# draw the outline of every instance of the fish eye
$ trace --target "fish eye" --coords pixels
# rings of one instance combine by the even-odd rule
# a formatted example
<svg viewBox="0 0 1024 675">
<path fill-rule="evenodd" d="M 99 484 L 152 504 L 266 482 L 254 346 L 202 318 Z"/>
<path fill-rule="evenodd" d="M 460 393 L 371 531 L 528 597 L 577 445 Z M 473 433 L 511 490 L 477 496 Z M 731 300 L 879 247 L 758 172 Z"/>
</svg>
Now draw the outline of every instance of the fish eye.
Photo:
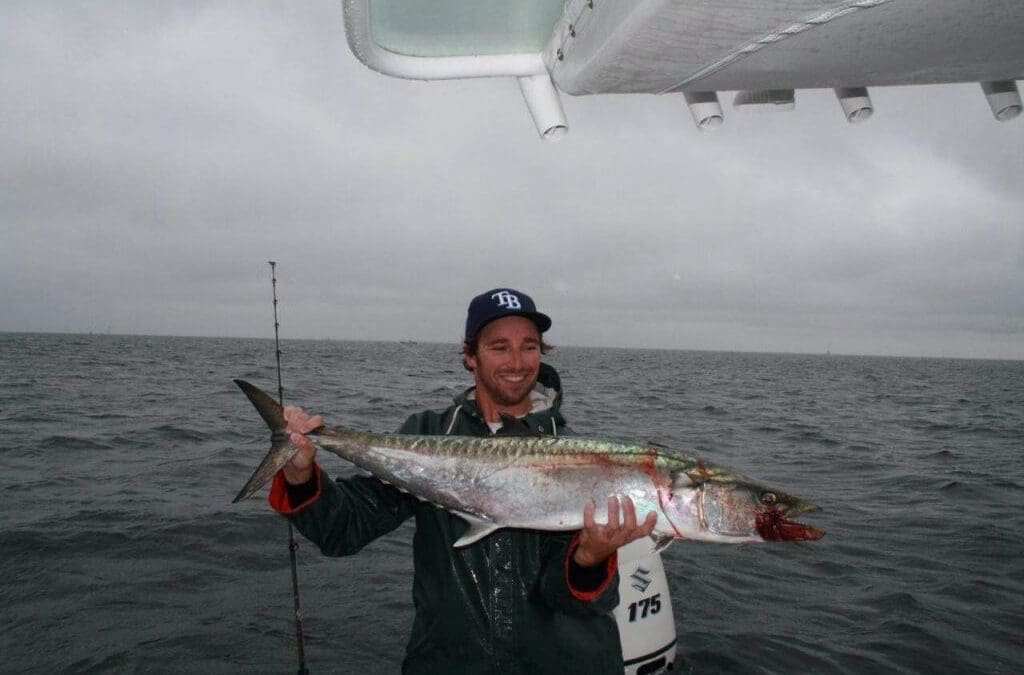
<svg viewBox="0 0 1024 675">
<path fill-rule="evenodd" d="M 775 504 L 777 500 L 776 495 L 771 492 L 767 491 L 762 493 L 760 499 L 762 503 L 768 505 Z"/>
</svg>

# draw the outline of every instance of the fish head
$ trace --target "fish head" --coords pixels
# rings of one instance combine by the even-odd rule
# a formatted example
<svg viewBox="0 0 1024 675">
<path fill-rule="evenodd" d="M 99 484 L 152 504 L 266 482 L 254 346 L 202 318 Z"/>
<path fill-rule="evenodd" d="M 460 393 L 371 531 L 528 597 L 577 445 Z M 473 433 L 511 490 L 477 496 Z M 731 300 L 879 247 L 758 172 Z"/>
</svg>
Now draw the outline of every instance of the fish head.
<svg viewBox="0 0 1024 675">
<path fill-rule="evenodd" d="M 816 510 L 816 506 L 797 497 L 743 480 L 725 480 L 717 479 L 697 481 L 680 476 L 676 479 L 672 497 L 663 504 L 663 511 L 670 522 L 693 522 L 701 535 L 720 541 L 779 541 L 816 540 L 825 536 L 823 531 L 790 518 L 799 514 Z M 679 483 L 689 483 L 683 490 Z M 677 526 L 677 533 L 682 534 Z"/>
<path fill-rule="evenodd" d="M 756 530 L 764 541 L 784 541 L 819 540 L 826 534 L 823 530 L 798 522 L 787 517 L 818 509 L 815 505 L 792 496 L 768 490 L 761 490 L 759 497 L 761 507 L 755 517 Z"/>
</svg>

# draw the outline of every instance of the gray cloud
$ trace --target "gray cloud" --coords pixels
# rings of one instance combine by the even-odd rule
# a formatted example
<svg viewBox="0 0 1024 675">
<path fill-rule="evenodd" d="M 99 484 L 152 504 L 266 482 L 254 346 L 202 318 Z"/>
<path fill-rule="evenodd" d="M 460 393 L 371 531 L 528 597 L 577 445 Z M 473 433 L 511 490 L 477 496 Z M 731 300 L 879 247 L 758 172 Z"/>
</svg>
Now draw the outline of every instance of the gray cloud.
<svg viewBox="0 0 1024 675">
<path fill-rule="evenodd" d="M 513 81 L 409 82 L 376 75 L 358 63 L 346 47 L 339 4 L 6 3 L 0 25 L 0 84 L 5 102 L 0 120 L 0 222 L 4 244 L 0 250 L 0 330 L 104 331 L 221 335 L 268 335 L 268 258 L 280 261 L 283 331 L 293 337 L 455 340 L 469 295 L 499 284 L 521 285 L 555 316 L 554 341 L 563 344 L 809 351 L 1024 358 L 1024 126 L 994 123 L 976 85 L 875 90 L 876 116 L 864 126 L 846 125 L 830 92 L 799 92 L 796 112 L 781 116 L 727 112 L 726 125 L 714 135 L 695 132 L 679 96 L 565 97 L 573 133 L 560 145 L 539 142 Z"/>
</svg>

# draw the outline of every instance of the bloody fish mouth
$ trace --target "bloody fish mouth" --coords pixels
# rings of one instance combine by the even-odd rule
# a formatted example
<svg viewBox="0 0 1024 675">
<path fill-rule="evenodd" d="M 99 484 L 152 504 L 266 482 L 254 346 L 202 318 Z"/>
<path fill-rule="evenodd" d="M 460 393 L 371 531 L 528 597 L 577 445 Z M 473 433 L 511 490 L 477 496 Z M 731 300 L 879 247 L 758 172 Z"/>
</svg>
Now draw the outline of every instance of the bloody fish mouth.
<svg viewBox="0 0 1024 675">
<path fill-rule="evenodd" d="M 822 530 L 786 518 L 775 503 L 765 505 L 756 515 L 756 530 L 764 541 L 783 541 L 820 540 L 826 533 Z"/>
</svg>

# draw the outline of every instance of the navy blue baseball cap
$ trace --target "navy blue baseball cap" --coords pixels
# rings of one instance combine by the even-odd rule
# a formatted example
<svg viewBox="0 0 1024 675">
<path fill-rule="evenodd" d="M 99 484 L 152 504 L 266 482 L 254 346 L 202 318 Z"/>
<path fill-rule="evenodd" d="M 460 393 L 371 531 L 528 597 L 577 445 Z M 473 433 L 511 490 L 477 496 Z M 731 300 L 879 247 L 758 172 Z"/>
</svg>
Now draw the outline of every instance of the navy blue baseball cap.
<svg viewBox="0 0 1024 675">
<path fill-rule="evenodd" d="M 475 337 L 485 325 L 499 318 L 512 315 L 524 316 L 534 322 L 542 334 L 551 327 L 552 321 L 548 316 L 537 311 L 534 301 L 526 294 L 510 288 L 496 288 L 474 297 L 470 303 L 467 314 L 465 337 L 467 341 Z"/>
</svg>

